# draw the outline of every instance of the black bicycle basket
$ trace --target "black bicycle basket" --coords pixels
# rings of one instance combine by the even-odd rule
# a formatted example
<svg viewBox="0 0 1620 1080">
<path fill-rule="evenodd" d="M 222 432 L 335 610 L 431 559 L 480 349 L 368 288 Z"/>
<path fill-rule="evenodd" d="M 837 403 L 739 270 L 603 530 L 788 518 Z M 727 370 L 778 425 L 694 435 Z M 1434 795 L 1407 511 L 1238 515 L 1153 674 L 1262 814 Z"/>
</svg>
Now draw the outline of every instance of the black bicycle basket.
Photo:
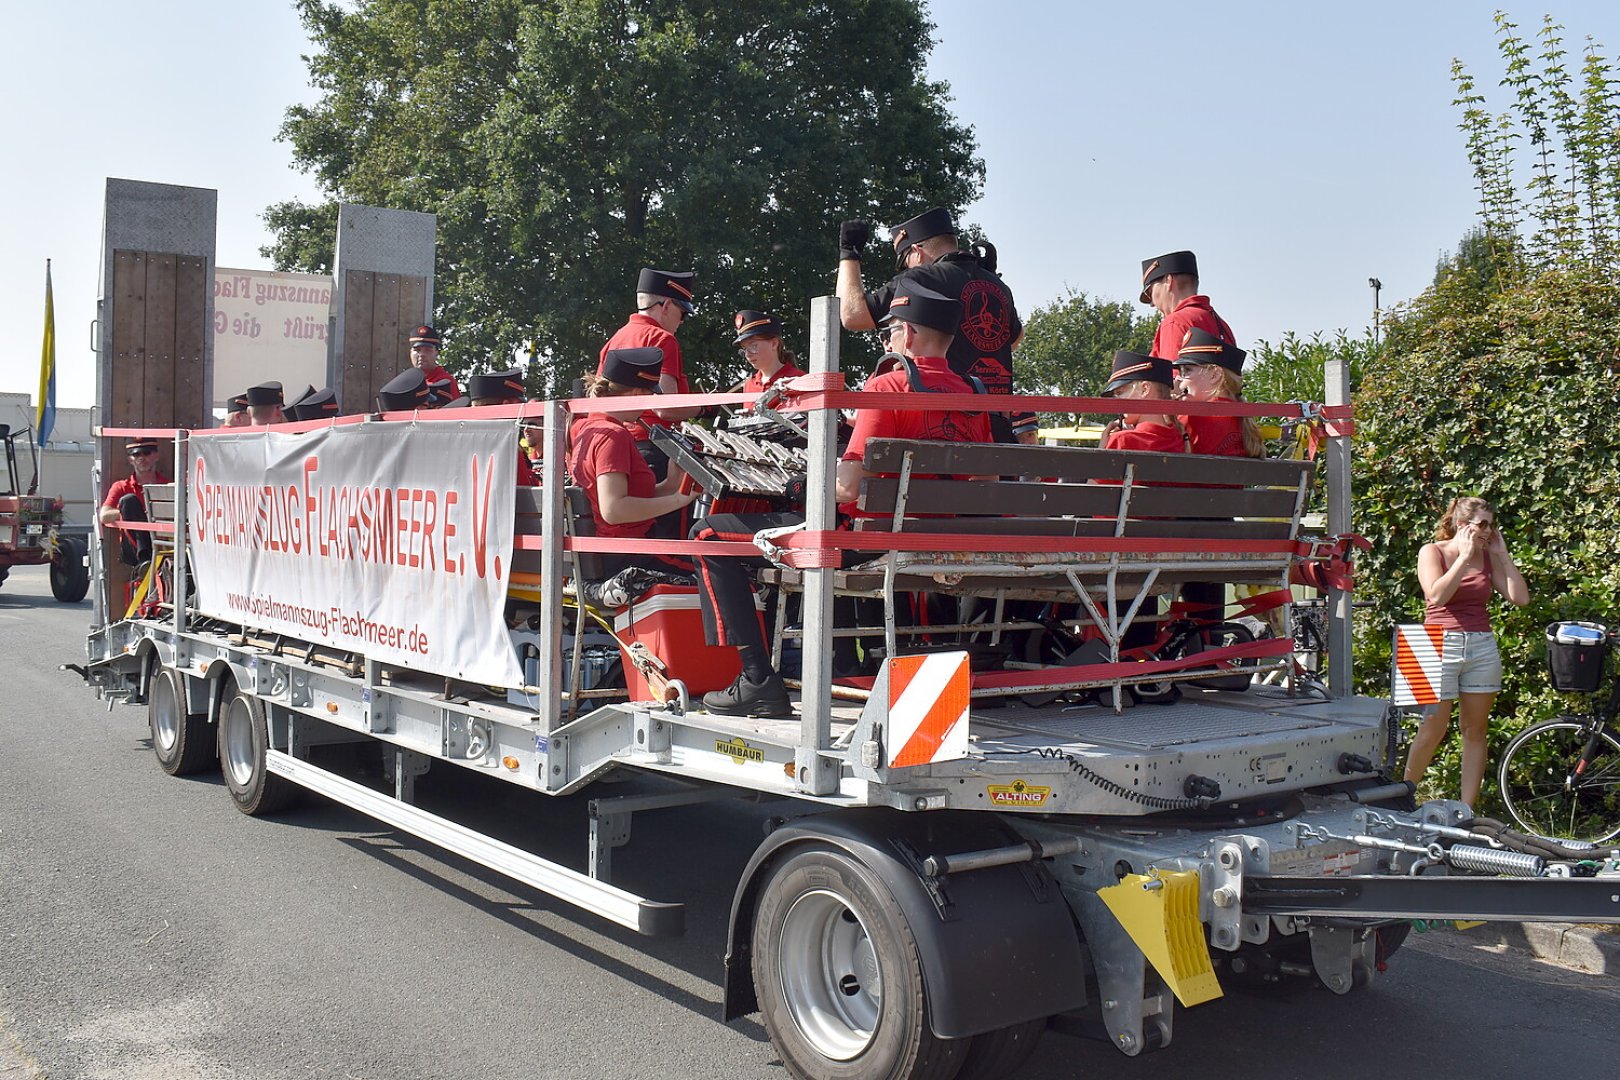
<svg viewBox="0 0 1620 1080">
<path fill-rule="evenodd" d="M 1595 692 L 1599 686 L 1608 649 L 1608 632 L 1606 627 L 1592 622 L 1556 622 L 1548 625 L 1546 632 L 1548 673 L 1551 686 L 1558 691 L 1589 693 Z"/>
</svg>

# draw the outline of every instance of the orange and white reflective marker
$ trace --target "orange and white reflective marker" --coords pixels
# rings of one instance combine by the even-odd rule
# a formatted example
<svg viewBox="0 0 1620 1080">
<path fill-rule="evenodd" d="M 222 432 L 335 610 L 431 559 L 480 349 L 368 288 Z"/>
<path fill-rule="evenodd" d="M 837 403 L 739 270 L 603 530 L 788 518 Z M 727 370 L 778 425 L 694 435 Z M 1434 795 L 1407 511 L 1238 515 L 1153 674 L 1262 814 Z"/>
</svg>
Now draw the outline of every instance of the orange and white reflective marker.
<svg viewBox="0 0 1620 1080">
<path fill-rule="evenodd" d="M 958 759 L 965 755 L 968 743 L 968 719 L 971 683 L 969 660 L 966 651 L 893 658 L 887 662 L 888 696 L 884 745 L 890 752 L 889 767 L 905 767 Z"/>
<path fill-rule="evenodd" d="M 1395 626 L 1392 684 L 1392 701 L 1396 707 L 1433 704 L 1439 701 L 1444 633 L 1443 627 L 1416 624 Z"/>
</svg>

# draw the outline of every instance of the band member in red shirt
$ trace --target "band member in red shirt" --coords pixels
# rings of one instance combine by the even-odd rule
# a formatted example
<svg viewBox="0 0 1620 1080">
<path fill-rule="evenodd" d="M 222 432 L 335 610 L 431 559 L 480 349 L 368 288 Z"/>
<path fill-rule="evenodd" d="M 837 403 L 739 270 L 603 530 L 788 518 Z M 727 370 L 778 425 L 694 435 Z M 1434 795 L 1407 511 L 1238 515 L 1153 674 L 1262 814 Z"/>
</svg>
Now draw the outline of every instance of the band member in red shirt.
<svg viewBox="0 0 1620 1080">
<path fill-rule="evenodd" d="M 1141 410 L 1173 407 L 1170 400 L 1174 379 L 1172 364 L 1168 360 L 1122 350 L 1115 353 L 1111 378 L 1102 396 L 1141 402 Z M 1186 431 L 1172 414 L 1142 412 L 1127 413 L 1107 426 L 1102 450 L 1139 450 L 1181 454 L 1187 447 Z"/>
<path fill-rule="evenodd" d="M 890 238 L 900 272 L 882 288 L 866 292 L 862 279 L 862 251 L 871 233 L 870 221 L 846 221 L 839 228 L 839 265 L 836 292 L 840 300 L 840 318 L 845 330 L 870 330 L 883 321 L 902 280 L 960 301 L 961 311 L 948 355 L 952 371 L 965 379 L 977 379 L 991 395 L 1014 393 L 1013 351 L 1024 334 L 1012 293 L 997 271 L 996 251 L 987 241 L 962 250 L 950 211 L 936 206 L 890 229 Z M 991 420 L 998 441 L 1034 443 L 1038 420 L 1033 413 L 993 414 Z"/>
<path fill-rule="evenodd" d="M 769 652 L 756 615 L 748 568 L 764 564 L 762 559 L 701 555 L 697 557 L 706 640 L 712 645 L 735 645 L 739 651 L 743 671 L 730 687 L 704 695 L 704 708 L 717 714 L 786 717 L 792 714 L 786 687 L 769 662 Z M 960 316 L 960 301 L 907 282 L 894 296 L 887 315 L 901 324 L 890 345 L 906 360 L 903 367 L 868 380 L 864 389 L 875 392 L 901 392 L 971 394 L 976 390 L 951 370 L 946 355 Z M 835 493 L 840 502 L 854 503 L 865 472 L 861 458 L 867 439 L 886 438 L 938 439 L 953 441 L 991 441 L 988 415 L 950 410 L 893 410 L 865 409 L 857 411 L 851 443 L 837 467 Z M 758 531 L 800 524 L 803 515 L 791 513 L 710 515 L 693 527 L 693 540 L 751 540 Z"/>
<path fill-rule="evenodd" d="M 1227 341 L 1200 328 L 1191 328 L 1183 336 L 1174 365 L 1179 386 L 1186 400 L 1239 403 L 1242 399 L 1242 369 L 1247 354 Z M 1192 453 L 1228 456 L 1264 457 L 1264 442 L 1254 418 L 1233 416 L 1183 416 L 1178 419 L 1187 432 Z"/>
<path fill-rule="evenodd" d="M 149 507 L 145 490 L 147 485 L 171 483 L 171 479 L 160 471 L 159 456 L 161 447 L 157 438 L 141 436 L 132 438 L 126 445 L 132 473 L 111 485 L 98 513 L 99 521 L 104 525 L 115 525 L 121 521 L 144 523 L 150 520 Z M 137 566 L 151 558 L 151 542 L 149 533 L 120 531 L 120 558 L 128 565 Z"/>
<path fill-rule="evenodd" d="M 700 492 L 679 490 L 686 475 L 672 462 L 664 479 L 658 480 L 639 452 L 630 426 L 642 410 L 642 398 L 660 392 L 660 376 L 665 357 L 657 347 L 608 350 L 602 359 L 601 372 L 587 386 L 587 396 L 594 398 L 628 398 L 625 412 L 583 414 L 575 421 L 570 432 L 568 470 L 574 484 L 584 490 L 590 502 L 597 537 L 640 539 L 651 535 L 655 518 L 690 505 Z M 637 566 L 669 572 L 691 573 L 691 564 L 673 557 L 616 552 L 602 554 L 604 579 L 628 567 Z"/>
<path fill-rule="evenodd" d="M 434 327 L 424 324 L 416 327 L 410 337 L 410 359 L 412 366 L 422 372 L 425 382 L 432 386 L 439 405 L 462 397 L 462 390 L 452 375 L 439 364 L 439 355 L 442 344 L 442 337 Z"/>
<path fill-rule="evenodd" d="M 601 350 L 597 374 L 604 375 L 607 355 L 612 350 L 653 347 L 660 350 L 662 361 L 659 380 L 660 393 L 673 395 L 689 393 L 689 386 L 684 373 L 682 355 L 676 334 L 685 319 L 694 312 L 695 271 L 677 272 L 643 268 L 639 273 L 636 296 L 636 310 L 624 325 L 610 337 Z M 637 448 L 658 479 L 664 479 L 667 464 L 667 456 L 648 439 L 648 426 L 668 426 L 695 417 L 700 410 L 693 408 L 649 410 L 626 424 L 637 443 Z"/>
<path fill-rule="evenodd" d="M 779 380 L 796 377 L 805 374 L 796 364 L 796 356 L 783 343 L 781 320 L 768 313 L 750 310 L 736 312 L 734 319 L 737 335 L 734 342 L 753 370 L 744 382 L 740 391 L 746 393 L 759 393 Z"/>
<path fill-rule="evenodd" d="M 1236 338 L 1230 327 L 1213 309 L 1207 296 L 1199 294 L 1199 280 L 1196 256 L 1192 251 L 1177 251 L 1142 261 L 1140 302 L 1153 306 L 1163 317 L 1155 335 L 1151 354 L 1174 362 L 1187 331 L 1194 327 L 1202 329 L 1230 344 L 1235 344 Z"/>
</svg>

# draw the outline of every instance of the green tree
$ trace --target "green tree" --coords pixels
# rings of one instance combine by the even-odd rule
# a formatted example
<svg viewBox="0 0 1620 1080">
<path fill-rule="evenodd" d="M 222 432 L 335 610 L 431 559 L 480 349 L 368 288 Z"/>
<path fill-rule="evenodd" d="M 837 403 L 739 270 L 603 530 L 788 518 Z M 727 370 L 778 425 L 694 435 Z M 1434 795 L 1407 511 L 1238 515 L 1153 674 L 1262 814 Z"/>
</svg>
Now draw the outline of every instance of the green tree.
<svg viewBox="0 0 1620 1080">
<path fill-rule="evenodd" d="M 1620 406 L 1620 286 L 1616 282 L 1614 222 L 1620 219 L 1620 145 L 1615 142 L 1614 74 L 1594 43 L 1587 46 L 1579 83 L 1566 69 L 1555 23 L 1544 23 L 1542 55 L 1533 58 L 1511 23 L 1498 15 L 1499 44 L 1513 101 L 1506 112 L 1492 116 L 1462 63 L 1453 65 L 1466 142 L 1481 194 L 1480 226 L 1422 295 L 1389 315 L 1384 353 L 1364 373 L 1357 404 L 1356 529 L 1378 541 L 1373 551 L 1358 558 L 1358 595 L 1376 601 L 1376 615 L 1360 623 L 1356 658 L 1365 688 L 1379 694 L 1387 688 L 1390 629 L 1396 622 L 1421 621 L 1422 603 L 1415 570 L 1418 551 L 1452 497 L 1474 494 L 1490 499 L 1533 598 L 1525 610 L 1502 606 L 1494 616 L 1507 671 L 1493 719 L 1492 743 L 1499 747 L 1513 731 L 1560 708 L 1543 675 L 1543 627 L 1558 619 L 1589 618 L 1613 623 L 1619 587 L 1620 430 L 1612 422 Z M 1440 760 L 1456 790 L 1456 741 Z M 1513 150 L 1526 147 L 1533 158 L 1522 174 Z M 1529 174 L 1528 198 L 1519 196 L 1515 176 Z"/>
<path fill-rule="evenodd" d="M 317 51 L 307 61 L 319 101 L 289 109 L 281 135 L 332 199 L 431 212 L 438 216 L 437 302 L 450 365 L 465 371 L 521 349 L 540 357 L 532 388 L 553 392 L 594 362 L 599 345 L 633 308 L 635 272 L 642 265 L 699 270 L 700 312 L 681 333 L 689 368 L 699 384 L 727 384 L 739 367 L 729 343 L 731 311 L 748 306 L 779 311 L 793 341 L 805 341 L 808 297 L 830 292 L 838 220 L 854 216 L 894 221 L 930 204 L 960 207 L 976 197 L 985 175 L 971 134 L 948 111 L 948 87 L 925 78 L 933 28 L 919 0 L 855 0 L 834 4 L 763 0 L 399 0 L 297 1 Z M 305 240 L 329 210 L 281 203 L 266 215 L 278 237 L 268 251 L 283 268 L 319 266 L 323 252 Z"/>
<path fill-rule="evenodd" d="M 1017 388 L 1020 393 L 1065 396 L 1097 396 L 1107 383 L 1115 350 L 1121 349 L 1145 353 L 1150 349 L 1158 316 L 1140 317 L 1136 305 L 1126 302 L 1095 299 L 1071 288 L 1065 297 L 1031 311 L 1025 319 L 1025 336 L 1016 353 Z"/>
<path fill-rule="evenodd" d="M 1304 340 L 1288 331 L 1275 346 L 1264 339 L 1257 340 L 1249 352 L 1244 374 L 1244 399 L 1255 402 L 1323 401 L 1324 396 L 1324 371 L 1327 360 L 1337 357 L 1349 365 L 1351 393 L 1355 394 L 1364 374 L 1378 357 L 1381 351 L 1370 330 L 1360 338 L 1350 338 L 1342 329 L 1329 341 L 1319 332 Z"/>
</svg>

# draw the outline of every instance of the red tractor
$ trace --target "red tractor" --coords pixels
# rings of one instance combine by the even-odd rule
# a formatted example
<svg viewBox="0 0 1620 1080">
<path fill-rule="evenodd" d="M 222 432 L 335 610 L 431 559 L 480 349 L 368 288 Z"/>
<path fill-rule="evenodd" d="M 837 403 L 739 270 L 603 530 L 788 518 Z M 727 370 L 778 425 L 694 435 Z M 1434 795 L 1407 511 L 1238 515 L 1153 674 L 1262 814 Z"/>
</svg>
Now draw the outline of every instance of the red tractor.
<svg viewBox="0 0 1620 1080">
<path fill-rule="evenodd" d="M 38 484 L 38 459 L 31 440 L 28 445 L 33 467 L 33 479 L 25 495 L 20 484 L 17 448 L 18 437 L 26 431 L 14 433 L 8 424 L 0 424 L 0 441 L 4 448 L 4 470 L 0 472 L 0 582 L 4 581 L 13 566 L 50 564 L 51 591 L 57 600 L 74 604 L 86 596 L 90 580 L 87 557 L 87 538 L 64 532 L 62 499 L 33 494 Z"/>
</svg>

